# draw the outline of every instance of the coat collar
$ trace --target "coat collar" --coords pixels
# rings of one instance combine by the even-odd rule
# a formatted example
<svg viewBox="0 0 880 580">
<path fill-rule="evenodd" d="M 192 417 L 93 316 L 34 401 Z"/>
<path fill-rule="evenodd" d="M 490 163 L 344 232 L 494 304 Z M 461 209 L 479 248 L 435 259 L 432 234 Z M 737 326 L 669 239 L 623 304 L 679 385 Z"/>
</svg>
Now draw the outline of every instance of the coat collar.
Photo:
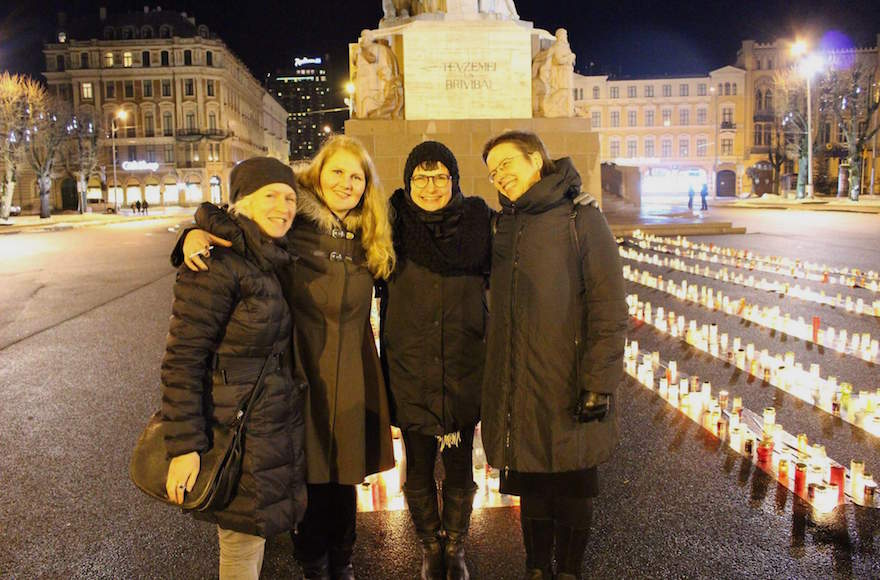
<svg viewBox="0 0 880 580">
<path fill-rule="evenodd" d="M 499 201 L 505 213 L 517 213 L 521 212 L 535 214 L 542 213 L 559 205 L 567 199 L 572 199 L 580 193 L 581 179 L 570 158 L 567 157 L 554 161 L 556 167 L 553 173 L 542 178 L 514 202 L 499 192 Z"/>
<path fill-rule="evenodd" d="M 322 233 L 330 234 L 335 229 L 342 227 L 350 232 L 360 232 L 362 223 L 362 203 L 353 209 L 342 219 L 338 218 L 312 188 L 300 183 L 297 198 L 297 217 L 305 219 L 315 224 Z"/>
</svg>

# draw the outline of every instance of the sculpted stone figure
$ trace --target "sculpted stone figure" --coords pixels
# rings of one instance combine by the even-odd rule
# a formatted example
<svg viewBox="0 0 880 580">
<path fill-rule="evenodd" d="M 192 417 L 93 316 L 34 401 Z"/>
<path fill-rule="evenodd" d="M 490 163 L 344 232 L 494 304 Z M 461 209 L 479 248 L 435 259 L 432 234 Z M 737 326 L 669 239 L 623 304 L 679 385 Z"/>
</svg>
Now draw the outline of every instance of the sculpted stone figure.
<svg viewBox="0 0 880 580">
<path fill-rule="evenodd" d="M 520 19 L 513 0 L 479 0 L 479 12 L 487 14 L 495 14 L 507 17 L 511 19 Z"/>
<path fill-rule="evenodd" d="M 550 117 L 570 117 L 574 115 L 573 79 L 575 56 L 570 47 L 566 30 L 561 28 L 556 31 L 556 40 L 551 46 L 537 54 L 533 61 L 532 71 L 533 81 L 533 111 L 535 116 Z"/>
<path fill-rule="evenodd" d="M 385 19 L 394 18 L 403 18 L 411 16 L 411 5 L 414 3 L 410 0 L 382 0 L 382 5 Z"/>
<path fill-rule="evenodd" d="M 356 118 L 400 118 L 403 108 L 403 89 L 396 57 L 385 40 L 376 38 L 373 31 L 363 29 L 359 43 L 351 62 L 352 80 L 355 86 L 355 103 L 354 110 Z"/>
</svg>

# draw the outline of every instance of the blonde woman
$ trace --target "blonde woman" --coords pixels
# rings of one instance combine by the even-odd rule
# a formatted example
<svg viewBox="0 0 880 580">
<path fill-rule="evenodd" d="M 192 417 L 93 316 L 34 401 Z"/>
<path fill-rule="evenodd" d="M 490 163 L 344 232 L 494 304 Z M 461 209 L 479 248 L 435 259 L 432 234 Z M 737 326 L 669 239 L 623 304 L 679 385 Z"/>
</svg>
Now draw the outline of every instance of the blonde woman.
<svg viewBox="0 0 880 580">
<path fill-rule="evenodd" d="M 294 536 L 295 551 L 306 578 L 354 578 L 351 557 L 355 540 L 356 486 L 368 475 L 394 467 L 388 401 L 369 321 L 374 279 L 386 279 L 394 269 L 395 260 L 386 200 L 371 159 L 361 143 L 347 136 L 330 138 L 307 167 L 298 176 L 298 212 L 294 226 L 288 234 L 290 249 L 297 257 L 295 264 L 282 275 L 286 296 L 294 315 L 295 350 L 301 364 L 299 369 L 309 384 L 306 405 L 306 447 L 309 502 L 306 515 Z M 178 250 L 177 259 L 206 250 L 211 243 L 223 245 L 229 223 L 222 212 L 212 204 L 204 204 L 197 213 L 197 225 L 207 231 L 194 230 L 185 235 L 182 256 Z M 208 267 L 197 255 L 187 263 L 194 271 Z"/>
<path fill-rule="evenodd" d="M 220 578 L 259 579 L 266 538 L 289 530 L 304 513 L 306 500 L 303 418 L 304 385 L 291 379 L 291 314 L 276 272 L 289 264 L 292 258 L 282 245 L 296 214 L 295 178 L 289 167 L 274 159 L 259 157 L 243 161 L 232 170 L 230 180 L 231 213 L 224 214 L 231 246 L 216 252 L 210 272 L 196 275 L 181 267 L 174 288 L 174 300 L 162 371 L 162 423 L 168 455 L 172 458 L 166 480 L 167 496 L 180 505 L 194 484 L 201 468 L 201 453 L 210 449 L 211 424 L 229 422 L 254 388 L 261 366 L 266 365 L 262 392 L 254 403 L 246 428 L 242 474 L 230 504 L 222 509 L 196 515 L 217 524 L 220 550 Z"/>
</svg>

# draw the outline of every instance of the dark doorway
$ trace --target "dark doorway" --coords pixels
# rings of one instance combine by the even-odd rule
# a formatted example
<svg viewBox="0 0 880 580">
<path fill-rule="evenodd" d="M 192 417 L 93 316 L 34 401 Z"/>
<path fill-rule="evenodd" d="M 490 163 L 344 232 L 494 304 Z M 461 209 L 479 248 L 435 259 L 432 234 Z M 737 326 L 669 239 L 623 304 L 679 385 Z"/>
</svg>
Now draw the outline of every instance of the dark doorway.
<svg viewBox="0 0 880 580">
<path fill-rule="evenodd" d="M 734 171 L 730 170 L 722 170 L 717 173 L 716 192 L 716 196 L 721 197 L 735 197 L 736 181 L 736 175 Z"/>
<path fill-rule="evenodd" d="M 76 181 L 69 177 L 62 181 L 61 187 L 62 205 L 62 210 L 78 210 L 78 204 L 76 186 Z"/>
</svg>

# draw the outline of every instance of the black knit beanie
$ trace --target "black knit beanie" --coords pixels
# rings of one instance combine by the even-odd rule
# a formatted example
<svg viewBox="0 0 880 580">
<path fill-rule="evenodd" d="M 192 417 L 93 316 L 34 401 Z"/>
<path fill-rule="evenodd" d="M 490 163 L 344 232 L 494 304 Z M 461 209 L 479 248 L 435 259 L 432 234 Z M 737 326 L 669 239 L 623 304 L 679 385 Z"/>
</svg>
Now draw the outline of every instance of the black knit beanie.
<svg viewBox="0 0 880 580">
<path fill-rule="evenodd" d="M 404 187 L 408 196 L 411 192 L 411 186 L 410 181 L 415 168 L 424 162 L 433 161 L 442 163 L 448 170 L 452 180 L 452 189 L 454 193 L 460 191 L 459 184 L 459 172 L 457 160 L 451 150 L 440 142 L 432 141 L 425 141 L 414 147 L 407 158 L 404 171 Z"/>
<path fill-rule="evenodd" d="M 253 157 L 238 163 L 232 170 L 230 174 L 230 203 L 234 204 L 238 200 L 250 194 L 267 185 L 274 183 L 284 183 L 296 190 L 294 174 L 289 166 L 274 158 L 268 157 Z"/>
</svg>

